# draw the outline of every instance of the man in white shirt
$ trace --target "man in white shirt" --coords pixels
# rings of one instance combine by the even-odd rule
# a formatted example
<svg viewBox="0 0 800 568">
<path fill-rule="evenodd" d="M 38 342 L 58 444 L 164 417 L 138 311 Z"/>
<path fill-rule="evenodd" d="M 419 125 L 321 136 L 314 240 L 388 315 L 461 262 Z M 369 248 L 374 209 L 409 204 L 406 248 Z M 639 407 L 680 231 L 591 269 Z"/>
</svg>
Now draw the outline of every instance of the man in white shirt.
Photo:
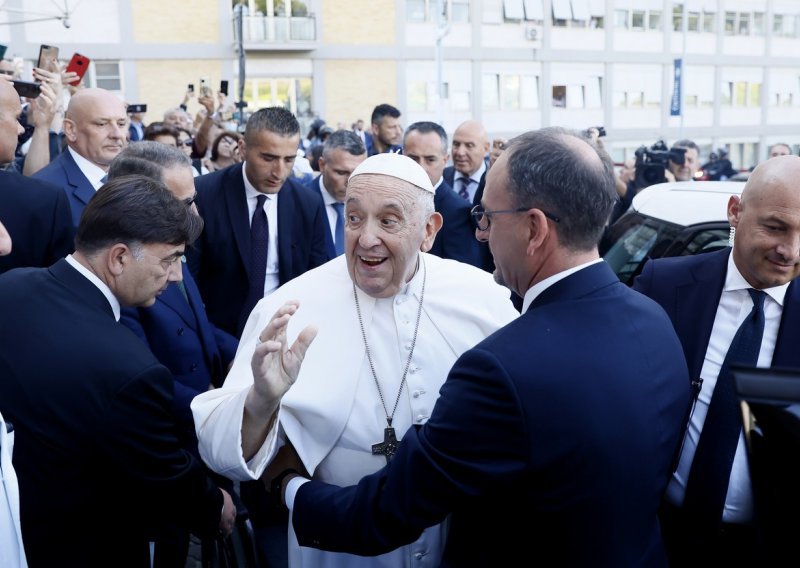
<svg viewBox="0 0 800 568">
<path fill-rule="evenodd" d="M 232 370 L 219 392 L 201 394 L 192 402 L 201 454 L 211 469 L 236 480 L 258 479 L 283 443 L 291 443 L 313 478 L 347 485 L 385 465 L 406 429 L 426 423 L 450 366 L 467 349 L 519 315 L 509 300 L 508 290 L 495 284 L 489 275 L 475 267 L 426 254 L 443 222 L 433 206 L 434 189 L 426 172 L 409 158 L 386 152 L 368 158 L 355 169 L 347 186 L 346 209 L 345 254 L 283 286 L 256 306 L 246 326 Z M 313 348 L 309 350 L 296 383 L 280 404 L 263 391 L 262 369 L 256 364 L 266 355 L 258 346 L 263 328 L 277 311 L 294 315 L 286 335 L 292 340 L 300 334 L 297 348 L 309 340 L 308 323 L 319 329 Z M 416 542 L 389 552 L 378 560 L 299 547 L 290 531 L 289 560 L 292 567 L 402 565 L 437 566 L 441 558 L 443 529 L 440 525 L 427 530 Z"/>
<path fill-rule="evenodd" d="M 67 149 L 47 166 L 37 172 L 33 177 L 53 183 L 63 188 L 69 199 L 74 227 L 78 226 L 81 214 L 89 200 L 103 184 L 109 164 L 119 153 L 127 143 L 129 121 L 125 104 L 114 94 L 103 89 L 95 88 L 79 90 L 70 100 L 64 120 L 64 131 L 67 141 Z"/>
<path fill-rule="evenodd" d="M 659 302 L 669 315 L 680 338 L 697 396 L 675 472 L 667 489 L 662 525 L 670 560 L 675 565 L 745 565 L 765 562 L 757 548 L 757 520 L 738 403 L 728 368 L 732 364 L 763 367 L 800 367 L 798 316 L 793 308 L 800 300 L 800 291 L 794 281 L 800 273 L 800 195 L 795 184 L 800 171 L 800 156 L 780 156 L 760 164 L 750 176 L 741 196 L 730 196 L 727 216 L 732 228 L 733 248 L 697 256 L 662 259 L 647 263 L 633 287 Z M 748 356 L 739 338 L 751 322 L 761 330 Z"/>
</svg>

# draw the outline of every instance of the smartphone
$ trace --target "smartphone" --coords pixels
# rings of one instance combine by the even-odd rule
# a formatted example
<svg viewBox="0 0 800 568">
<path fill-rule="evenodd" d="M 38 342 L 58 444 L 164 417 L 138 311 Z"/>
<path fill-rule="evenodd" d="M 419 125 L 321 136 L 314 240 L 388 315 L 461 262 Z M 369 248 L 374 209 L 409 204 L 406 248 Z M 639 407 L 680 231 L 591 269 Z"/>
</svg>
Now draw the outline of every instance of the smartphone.
<svg viewBox="0 0 800 568">
<path fill-rule="evenodd" d="M 37 68 L 44 69 L 50 71 L 52 70 L 51 62 L 56 62 L 58 59 L 59 51 L 59 47 L 42 44 L 40 47 L 39 55 L 37 63 Z"/>
<path fill-rule="evenodd" d="M 204 79 L 200 79 L 200 96 L 207 97 L 213 96 L 210 87 L 207 86 L 205 81 Z"/>
<path fill-rule="evenodd" d="M 78 78 L 68 84 L 73 86 L 77 86 L 84 76 L 88 68 L 90 62 L 89 58 L 76 52 L 72 57 L 66 68 L 66 72 L 77 72 Z"/>
<path fill-rule="evenodd" d="M 18 80 L 13 80 L 12 83 L 19 96 L 31 99 L 38 97 L 41 93 L 41 84 L 37 83 Z"/>
<path fill-rule="evenodd" d="M 147 104 L 129 104 L 127 107 L 127 113 L 147 113 Z"/>
<path fill-rule="evenodd" d="M 227 96 L 228 94 L 228 84 L 229 84 L 227 80 L 222 80 L 220 83 L 220 92 Z"/>
<path fill-rule="evenodd" d="M 5 55 L 7 48 L 7 46 L 5 45 L 0 44 L 0 59 L 2 59 Z"/>
<path fill-rule="evenodd" d="M 606 131 L 604 127 L 602 126 L 598 126 L 594 128 L 596 128 L 598 132 L 598 137 L 602 137 L 606 136 Z"/>
<path fill-rule="evenodd" d="M 188 84 L 187 90 L 191 93 L 194 93 L 194 84 Z"/>
</svg>

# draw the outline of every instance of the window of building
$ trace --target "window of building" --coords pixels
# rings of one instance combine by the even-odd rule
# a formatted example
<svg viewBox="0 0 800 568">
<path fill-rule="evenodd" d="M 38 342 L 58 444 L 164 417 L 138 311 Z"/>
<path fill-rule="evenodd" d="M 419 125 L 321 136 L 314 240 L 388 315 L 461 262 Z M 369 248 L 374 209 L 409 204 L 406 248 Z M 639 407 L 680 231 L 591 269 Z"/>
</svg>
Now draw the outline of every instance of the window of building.
<svg viewBox="0 0 800 568">
<path fill-rule="evenodd" d="M 89 77 L 84 79 L 85 84 L 111 91 L 122 91 L 121 69 L 119 61 L 93 61 L 90 66 Z"/>
<path fill-rule="evenodd" d="M 633 10 L 631 13 L 631 29 L 640 30 L 645 30 L 645 11 L 641 10 Z"/>
<path fill-rule="evenodd" d="M 702 31 L 708 33 L 716 33 L 716 14 L 710 13 L 704 13 L 703 18 Z"/>
<path fill-rule="evenodd" d="M 497 74 L 483 74 L 482 79 L 482 90 L 483 108 L 486 110 L 499 110 L 499 84 L 500 76 Z"/>
<path fill-rule="evenodd" d="M 409 21 L 426 22 L 437 22 L 437 15 L 436 11 L 439 4 L 438 0 L 407 0 L 406 5 L 406 19 Z M 469 22 L 469 0 L 443 0 L 442 8 L 445 19 L 452 22 Z"/>
<path fill-rule="evenodd" d="M 614 24 L 616 28 L 620 28 L 627 29 L 628 27 L 628 10 L 614 10 Z"/>
<path fill-rule="evenodd" d="M 739 13 L 738 31 L 738 35 L 750 35 L 750 27 L 751 13 Z"/>
<path fill-rule="evenodd" d="M 700 31 L 700 24 L 701 14 L 698 12 L 687 12 L 687 31 L 692 32 L 696 32 Z"/>
<path fill-rule="evenodd" d="M 501 108 L 504 110 L 519 110 L 520 106 L 520 75 L 503 75 L 501 81 Z"/>
<path fill-rule="evenodd" d="M 423 81 L 410 81 L 407 85 L 407 107 L 409 111 L 418 112 L 424 112 L 428 110 L 427 82 Z"/>
<path fill-rule="evenodd" d="M 521 75 L 520 102 L 520 107 L 525 110 L 534 109 L 539 108 L 539 100 L 538 77 L 530 75 Z"/>
<path fill-rule="evenodd" d="M 683 31 L 683 8 L 682 4 L 674 4 L 673 7 L 672 21 L 673 31 Z"/>
<path fill-rule="evenodd" d="M 744 108 L 752 108 L 759 107 L 761 103 L 761 83 L 753 81 L 727 81 L 722 83 L 720 92 L 721 96 L 721 104 L 724 106 L 730 106 Z"/>
<path fill-rule="evenodd" d="M 524 0 L 523 5 L 525 17 L 526 20 L 542 24 L 544 19 L 544 13 L 542 0 Z"/>
<path fill-rule="evenodd" d="M 256 109 L 271 106 L 279 106 L 291 111 L 299 118 L 312 115 L 311 96 L 312 85 L 311 78 L 296 78 L 275 77 L 271 78 L 254 78 L 245 80 L 244 97 L 249 109 Z"/>
<path fill-rule="evenodd" d="M 661 28 L 662 13 L 659 11 L 651 10 L 649 13 L 649 19 L 648 26 L 650 30 L 660 30 Z"/>
<path fill-rule="evenodd" d="M 525 19 L 525 14 L 522 0 L 504 0 L 503 5 L 504 21 L 520 21 Z"/>
<path fill-rule="evenodd" d="M 734 35 L 736 28 L 737 12 L 725 12 L 725 19 L 724 30 L 727 35 Z"/>
<path fill-rule="evenodd" d="M 566 108 L 567 104 L 567 87 L 564 85 L 553 85 L 552 90 L 552 106 L 558 108 Z"/>
<path fill-rule="evenodd" d="M 765 35 L 765 17 L 764 13 L 758 12 L 753 12 L 753 20 L 752 27 L 754 35 Z"/>
</svg>

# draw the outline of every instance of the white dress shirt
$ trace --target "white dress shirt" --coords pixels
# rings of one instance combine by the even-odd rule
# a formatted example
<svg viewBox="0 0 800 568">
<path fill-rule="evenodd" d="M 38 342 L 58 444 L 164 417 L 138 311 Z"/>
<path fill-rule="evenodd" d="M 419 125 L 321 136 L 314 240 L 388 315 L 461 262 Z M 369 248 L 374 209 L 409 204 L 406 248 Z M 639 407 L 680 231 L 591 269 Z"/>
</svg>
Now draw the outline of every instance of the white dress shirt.
<svg viewBox="0 0 800 568">
<path fill-rule="evenodd" d="M 242 168 L 242 172 L 246 194 L 248 210 L 248 220 L 251 225 L 257 202 L 257 196 L 266 195 L 267 198 L 263 206 L 267 216 L 269 238 L 266 271 L 264 286 L 264 296 L 268 295 L 277 289 L 279 284 L 278 241 L 278 216 L 277 212 L 278 202 L 278 193 L 272 194 L 265 194 L 260 192 L 251 184 L 246 174 L 246 161 Z"/>
<path fill-rule="evenodd" d="M 103 180 L 108 173 L 95 164 L 86 159 L 68 146 L 67 148 L 79 169 L 91 184 L 96 192 L 104 184 Z"/>
<path fill-rule="evenodd" d="M 727 273 L 700 376 L 703 380 L 702 387 L 689 422 L 678 467 L 667 488 L 667 500 L 675 506 L 682 506 L 691 466 L 720 369 L 733 339 L 740 325 L 752 310 L 753 302 L 747 290 L 751 287 L 738 270 L 731 254 L 728 261 Z M 753 497 L 743 434 L 740 434 L 731 473 L 722 520 L 728 523 L 750 523 L 753 519 Z M 770 367 L 780 324 L 785 294 L 788 284 L 763 290 L 767 295 L 764 304 L 765 326 L 757 364 L 758 367 Z"/>
</svg>

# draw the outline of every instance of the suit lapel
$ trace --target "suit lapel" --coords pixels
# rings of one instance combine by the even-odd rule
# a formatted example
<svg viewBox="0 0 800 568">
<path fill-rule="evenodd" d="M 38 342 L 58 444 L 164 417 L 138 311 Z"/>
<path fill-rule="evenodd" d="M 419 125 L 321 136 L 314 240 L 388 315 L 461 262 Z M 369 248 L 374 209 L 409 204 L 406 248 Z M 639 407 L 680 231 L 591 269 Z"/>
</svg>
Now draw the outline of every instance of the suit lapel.
<svg viewBox="0 0 800 568">
<path fill-rule="evenodd" d="M 250 223 L 242 170 L 244 165 L 240 164 L 228 169 L 222 181 L 228 216 L 228 222 L 233 231 L 236 244 L 242 261 L 249 278 L 251 252 L 250 235 Z"/>
<path fill-rule="evenodd" d="M 731 249 L 717 253 L 711 253 L 707 256 L 703 255 L 703 262 L 697 262 L 691 271 L 691 279 L 685 283 L 675 287 L 674 296 L 675 316 L 673 322 L 678 336 L 684 339 L 683 344 L 690 375 L 694 379 L 700 376 L 715 317 L 726 275 L 728 258 Z"/>
<path fill-rule="evenodd" d="M 216 356 L 218 352 L 216 342 L 211 325 L 206 316 L 203 302 L 196 284 L 187 266 L 183 264 L 183 281 L 187 295 L 188 303 L 182 299 L 183 303 L 190 309 L 194 321 L 193 328 L 195 328 L 203 346 L 204 355 L 208 368 L 214 370 L 214 376 L 224 376 L 222 366 L 222 362 Z"/>
<path fill-rule="evenodd" d="M 791 282 L 786 292 L 777 339 L 772 361 L 772 366 L 787 367 L 800 367 L 800 349 L 798 349 L 798 340 L 800 340 L 800 315 L 796 314 L 800 301 L 800 288 L 795 281 Z"/>
<path fill-rule="evenodd" d="M 72 157 L 69 151 L 65 150 L 62 154 L 63 158 L 63 165 L 68 183 L 72 188 L 72 192 L 76 199 L 85 205 L 96 193 L 92 185 L 80 169 Z"/>
<path fill-rule="evenodd" d="M 292 238 L 293 218 L 296 213 L 295 200 L 295 193 L 292 185 L 288 179 L 283 185 L 279 193 L 277 216 L 278 218 L 278 232 L 279 232 L 278 245 L 279 285 L 284 284 L 289 275 L 293 274 L 292 269 L 292 249 L 293 245 Z"/>
<path fill-rule="evenodd" d="M 198 327 L 195 315 L 186 299 L 184 298 L 179 286 L 177 283 L 171 283 L 161 295 L 157 297 L 157 301 L 177 313 L 183 319 L 185 323 L 193 329 Z"/>
</svg>

